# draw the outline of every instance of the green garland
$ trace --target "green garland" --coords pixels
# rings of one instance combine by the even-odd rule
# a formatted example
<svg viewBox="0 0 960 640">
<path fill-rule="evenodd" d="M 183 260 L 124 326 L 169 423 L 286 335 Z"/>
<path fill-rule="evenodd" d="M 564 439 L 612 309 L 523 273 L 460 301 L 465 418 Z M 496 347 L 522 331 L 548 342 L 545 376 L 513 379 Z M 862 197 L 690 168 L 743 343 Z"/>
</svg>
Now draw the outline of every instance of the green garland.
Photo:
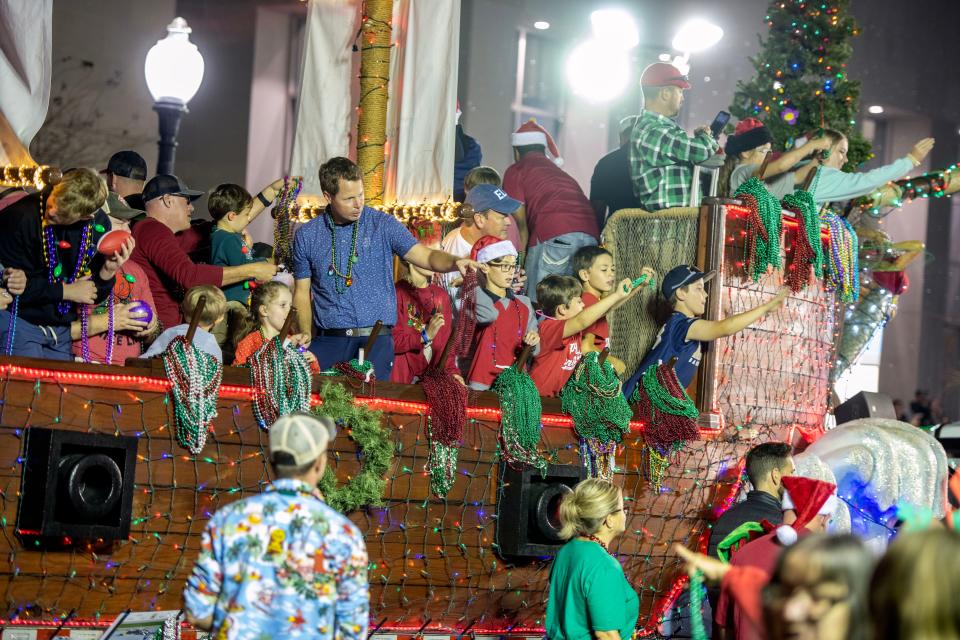
<svg viewBox="0 0 960 640">
<path fill-rule="evenodd" d="M 782 269 L 780 239 L 782 228 L 782 214 L 780 202 L 776 197 L 769 193 L 760 179 L 754 176 L 742 184 L 734 193 L 734 197 L 743 199 L 751 210 L 751 216 L 747 219 L 746 268 L 752 279 L 756 281 L 767 272 L 768 268 Z"/>
<path fill-rule="evenodd" d="M 542 402 L 539 393 L 531 377 L 514 364 L 498 375 L 491 388 L 500 397 L 501 411 L 501 424 L 500 437 L 501 453 L 508 464 L 528 464 L 537 468 L 545 476 L 547 462 L 537 451 L 541 433 Z"/>
<path fill-rule="evenodd" d="M 314 414 L 331 417 L 339 425 L 344 425 L 350 429 L 350 436 L 357 444 L 362 455 L 361 472 L 344 485 L 338 487 L 335 473 L 329 467 L 318 486 L 328 504 L 341 513 L 347 513 L 366 506 L 381 506 L 386 483 L 384 477 L 393 461 L 394 447 L 388 432 L 381 424 L 381 412 L 372 410 L 364 405 L 355 403 L 354 398 L 342 385 L 326 382 L 321 389 L 322 404 L 314 409 Z"/>
</svg>

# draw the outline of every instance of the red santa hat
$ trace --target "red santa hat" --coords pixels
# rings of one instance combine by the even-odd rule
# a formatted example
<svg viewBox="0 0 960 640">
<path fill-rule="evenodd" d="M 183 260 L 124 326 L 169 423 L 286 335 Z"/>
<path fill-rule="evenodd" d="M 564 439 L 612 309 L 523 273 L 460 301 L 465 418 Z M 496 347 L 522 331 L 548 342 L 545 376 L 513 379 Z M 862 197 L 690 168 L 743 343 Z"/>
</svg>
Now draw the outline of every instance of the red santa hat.
<svg viewBox="0 0 960 640">
<path fill-rule="evenodd" d="M 797 541 L 798 531 L 802 529 L 818 515 L 829 515 L 834 513 L 838 504 L 835 484 L 805 477 L 795 476 L 787 476 L 782 479 L 785 491 L 782 501 L 782 509 L 787 510 L 795 510 L 797 518 L 792 525 L 782 525 L 776 528 L 777 539 L 784 545 L 790 545 Z"/>
<path fill-rule="evenodd" d="M 482 264 L 490 262 L 506 256 L 518 256 L 517 251 L 512 242 L 488 235 L 481 238 L 474 244 L 471 250 L 471 259 Z"/>
<path fill-rule="evenodd" d="M 537 123 L 535 119 L 531 119 L 523 124 L 512 134 L 512 146 L 516 147 L 532 145 L 542 145 L 546 148 L 547 154 L 557 166 L 563 166 L 563 161 L 560 156 L 558 148 L 554 140 L 547 130 Z"/>
</svg>

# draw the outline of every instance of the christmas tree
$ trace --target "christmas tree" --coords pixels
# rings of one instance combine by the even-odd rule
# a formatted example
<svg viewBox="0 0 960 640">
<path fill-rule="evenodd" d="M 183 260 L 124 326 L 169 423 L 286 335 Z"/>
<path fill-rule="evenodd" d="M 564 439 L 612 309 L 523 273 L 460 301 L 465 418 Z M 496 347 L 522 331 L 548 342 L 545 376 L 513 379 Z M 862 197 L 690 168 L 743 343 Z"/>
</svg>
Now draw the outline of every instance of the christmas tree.
<svg viewBox="0 0 960 640">
<path fill-rule="evenodd" d="M 870 158 L 870 145 L 855 129 L 860 93 L 860 83 L 849 79 L 845 65 L 852 52 L 850 39 L 859 34 L 859 27 L 848 9 L 850 0 L 776 0 L 770 3 L 765 19 L 770 31 L 766 39 L 761 39 L 762 52 L 751 60 L 756 70 L 756 76 L 748 82 L 739 82 L 730 111 L 739 118 L 756 117 L 762 120 L 773 135 L 775 150 L 791 149 L 795 138 L 824 127 L 844 133 L 849 138 L 848 170 L 856 167 Z"/>
</svg>

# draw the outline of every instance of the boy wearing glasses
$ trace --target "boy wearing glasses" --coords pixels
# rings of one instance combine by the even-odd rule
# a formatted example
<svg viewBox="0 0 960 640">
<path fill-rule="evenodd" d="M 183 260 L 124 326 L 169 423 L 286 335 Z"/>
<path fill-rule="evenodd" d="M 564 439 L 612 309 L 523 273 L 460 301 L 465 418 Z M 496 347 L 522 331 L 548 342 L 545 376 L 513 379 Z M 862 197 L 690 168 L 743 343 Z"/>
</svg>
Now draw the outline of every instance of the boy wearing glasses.
<svg viewBox="0 0 960 640">
<path fill-rule="evenodd" d="M 511 286 L 517 267 L 517 250 L 510 241 L 486 235 L 475 243 L 471 252 L 472 259 L 489 267 L 486 274 L 480 273 L 481 289 L 477 292 L 476 313 L 478 329 L 474 338 L 473 359 L 468 370 L 468 386 L 475 390 L 488 390 L 499 373 L 513 364 L 524 344 L 537 346 L 539 342 L 536 318 L 528 297 L 512 293 Z"/>
</svg>

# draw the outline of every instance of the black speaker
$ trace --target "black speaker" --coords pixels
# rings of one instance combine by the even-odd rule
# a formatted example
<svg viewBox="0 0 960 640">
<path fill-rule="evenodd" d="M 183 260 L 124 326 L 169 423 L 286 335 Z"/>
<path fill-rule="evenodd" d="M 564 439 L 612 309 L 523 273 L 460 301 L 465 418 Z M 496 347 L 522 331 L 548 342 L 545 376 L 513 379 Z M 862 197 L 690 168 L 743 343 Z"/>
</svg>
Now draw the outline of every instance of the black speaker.
<svg viewBox="0 0 960 640">
<path fill-rule="evenodd" d="M 499 472 L 499 484 L 495 538 L 501 556 L 509 558 L 536 557 L 553 555 L 565 541 L 559 537 L 560 524 L 558 514 L 560 499 L 572 491 L 573 487 L 587 476 L 581 465 L 548 465 L 546 476 L 541 476 L 539 471 L 529 466 L 519 471 L 501 461 Z"/>
<path fill-rule="evenodd" d="M 897 419 L 891 398 L 885 394 L 870 392 L 860 392 L 835 408 L 834 413 L 837 425 L 857 419 L 864 418 L 870 418 Z"/>
<path fill-rule="evenodd" d="M 25 458 L 21 480 L 21 497 L 17 515 L 16 534 L 26 548 L 68 547 L 82 542 L 91 542 L 100 546 L 119 539 L 126 539 L 129 535 L 138 438 L 129 436 L 112 436 L 71 431 L 31 427 L 26 430 Z"/>
</svg>

